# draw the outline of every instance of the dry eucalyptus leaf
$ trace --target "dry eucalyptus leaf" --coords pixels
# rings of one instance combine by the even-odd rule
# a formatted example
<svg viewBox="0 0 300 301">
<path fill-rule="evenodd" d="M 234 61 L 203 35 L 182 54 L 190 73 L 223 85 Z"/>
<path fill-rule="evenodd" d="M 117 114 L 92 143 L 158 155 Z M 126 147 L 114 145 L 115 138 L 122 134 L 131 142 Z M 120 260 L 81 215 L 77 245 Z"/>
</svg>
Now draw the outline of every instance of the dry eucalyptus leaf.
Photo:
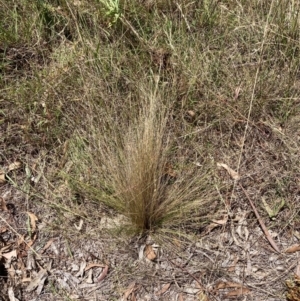
<svg viewBox="0 0 300 301">
<path fill-rule="evenodd" d="M 296 244 L 291 246 L 285 250 L 285 253 L 293 253 L 299 251 L 300 251 L 300 244 Z"/>
<path fill-rule="evenodd" d="M 217 163 L 218 168 L 219 167 L 223 167 L 225 170 L 226 168 L 226 170 L 232 178 L 232 179 L 237 180 L 241 179 L 240 178 L 239 174 L 228 166 L 227 164 L 221 163 Z"/>
<path fill-rule="evenodd" d="M 171 283 L 168 283 L 164 285 L 156 294 L 156 296 L 159 296 L 164 294 L 170 287 Z"/>
<path fill-rule="evenodd" d="M 100 282 L 105 278 L 108 272 L 108 267 L 109 269 L 108 265 L 106 265 L 99 277 L 97 281 Z"/>
</svg>

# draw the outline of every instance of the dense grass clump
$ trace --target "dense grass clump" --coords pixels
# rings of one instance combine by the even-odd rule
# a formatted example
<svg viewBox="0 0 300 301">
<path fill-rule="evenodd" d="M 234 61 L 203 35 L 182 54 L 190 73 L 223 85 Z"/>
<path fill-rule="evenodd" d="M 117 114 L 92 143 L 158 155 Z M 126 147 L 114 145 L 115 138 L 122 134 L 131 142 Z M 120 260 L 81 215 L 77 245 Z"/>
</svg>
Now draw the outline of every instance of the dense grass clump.
<svg viewBox="0 0 300 301">
<path fill-rule="evenodd" d="M 191 163 L 186 166 L 172 166 L 177 157 L 171 147 L 174 146 L 173 135 L 168 127 L 168 120 L 170 116 L 170 101 L 163 98 L 163 94 L 159 89 L 157 81 L 152 90 L 141 89 L 140 96 L 140 107 L 136 110 L 132 108 L 131 116 L 129 120 L 112 112 L 103 114 L 103 108 L 94 107 L 93 112 L 98 111 L 99 118 L 91 120 L 85 131 L 79 129 L 71 149 L 77 174 L 73 180 L 80 191 L 116 210 L 128 217 L 136 231 L 143 232 L 152 231 L 161 228 L 177 228 L 192 227 L 199 230 L 202 221 L 206 221 L 213 195 L 210 171 L 202 169 Z M 82 148 L 77 147 L 79 143 L 83 144 Z M 85 172 L 89 170 L 89 176 Z M 80 175 L 82 180 L 78 180 Z"/>
</svg>

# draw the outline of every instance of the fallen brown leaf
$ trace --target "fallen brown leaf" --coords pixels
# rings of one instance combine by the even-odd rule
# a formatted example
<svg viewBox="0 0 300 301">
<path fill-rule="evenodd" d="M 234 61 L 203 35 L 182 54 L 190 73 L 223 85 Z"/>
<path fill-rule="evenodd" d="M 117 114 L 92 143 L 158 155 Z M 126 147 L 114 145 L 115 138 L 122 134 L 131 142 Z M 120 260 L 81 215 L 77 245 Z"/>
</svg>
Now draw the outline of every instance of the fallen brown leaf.
<svg viewBox="0 0 300 301">
<path fill-rule="evenodd" d="M 108 272 L 109 267 L 107 266 L 109 265 L 106 265 L 102 272 L 97 280 L 99 282 L 101 282 L 106 276 Z"/>
<path fill-rule="evenodd" d="M 168 283 L 164 285 L 156 294 L 156 296 L 159 296 L 164 294 L 170 287 L 171 283 Z"/>
<path fill-rule="evenodd" d="M 227 164 L 221 163 L 217 163 L 218 168 L 219 167 L 223 167 L 229 174 L 234 180 L 239 180 L 240 178 L 239 174 L 228 166 Z"/>
<path fill-rule="evenodd" d="M 144 256 L 148 259 L 152 261 L 156 258 L 156 255 L 151 245 L 146 245 L 146 246 L 144 250 Z"/>
<path fill-rule="evenodd" d="M 293 253 L 299 251 L 300 251 L 300 244 L 296 244 L 291 246 L 285 250 L 285 253 Z"/>
</svg>

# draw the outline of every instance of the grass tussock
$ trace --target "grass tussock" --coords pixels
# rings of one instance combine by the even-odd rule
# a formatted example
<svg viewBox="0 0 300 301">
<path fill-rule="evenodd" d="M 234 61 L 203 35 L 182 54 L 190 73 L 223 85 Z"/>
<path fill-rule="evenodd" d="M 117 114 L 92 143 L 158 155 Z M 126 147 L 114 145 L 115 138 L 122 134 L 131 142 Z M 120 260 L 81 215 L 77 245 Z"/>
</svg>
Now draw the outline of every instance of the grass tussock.
<svg viewBox="0 0 300 301">
<path fill-rule="evenodd" d="M 79 130 L 74 144 L 70 147 L 73 152 L 73 161 L 77 171 L 72 180 L 81 193 L 85 193 L 128 217 L 135 231 L 144 232 L 165 228 L 166 232 L 172 228 L 188 228 L 199 229 L 203 221 L 207 220 L 210 206 L 212 202 L 211 175 L 209 170 L 202 170 L 193 164 L 173 166 L 175 157 L 172 148 L 174 144 L 168 123 L 170 116 L 170 102 L 164 100 L 157 81 L 151 90 L 142 88 L 140 92 L 140 107 L 130 120 L 121 117 L 111 118 L 111 114 L 99 112 L 104 108 L 93 107 L 93 112 L 98 111 L 100 118 L 92 120 L 85 131 Z M 80 149 L 77 144 L 83 144 Z M 78 158 L 85 158 L 81 162 Z M 86 175 L 87 170 L 91 176 Z"/>
</svg>

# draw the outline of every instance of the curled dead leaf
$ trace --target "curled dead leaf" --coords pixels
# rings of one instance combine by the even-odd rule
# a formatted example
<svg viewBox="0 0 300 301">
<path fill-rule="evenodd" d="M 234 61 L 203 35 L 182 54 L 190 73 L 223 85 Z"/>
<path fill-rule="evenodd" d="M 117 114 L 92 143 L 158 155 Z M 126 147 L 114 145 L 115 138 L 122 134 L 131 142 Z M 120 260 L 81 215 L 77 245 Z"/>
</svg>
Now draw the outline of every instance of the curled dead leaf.
<svg viewBox="0 0 300 301">
<path fill-rule="evenodd" d="M 217 163 L 218 168 L 219 167 L 223 167 L 228 172 L 232 179 L 237 180 L 241 179 L 240 178 L 239 174 L 228 166 L 227 164 L 221 163 Z"/>
<path fill-rule="evenodd" d="M 156 253 L 154 251 L 152 246 L 150 245 L 146 245 L 145 249 L 144 250 L 144 256 L 149 260 L 153 261 L 156 257 Z"/>
<path fill-rule="evenodd" d="M 105 278 L 108 272 L 109 267 L 107 266 L 109 265 L 106 265 L 99 277 L 97 281 L 100 282 Z"/>
</svg>

